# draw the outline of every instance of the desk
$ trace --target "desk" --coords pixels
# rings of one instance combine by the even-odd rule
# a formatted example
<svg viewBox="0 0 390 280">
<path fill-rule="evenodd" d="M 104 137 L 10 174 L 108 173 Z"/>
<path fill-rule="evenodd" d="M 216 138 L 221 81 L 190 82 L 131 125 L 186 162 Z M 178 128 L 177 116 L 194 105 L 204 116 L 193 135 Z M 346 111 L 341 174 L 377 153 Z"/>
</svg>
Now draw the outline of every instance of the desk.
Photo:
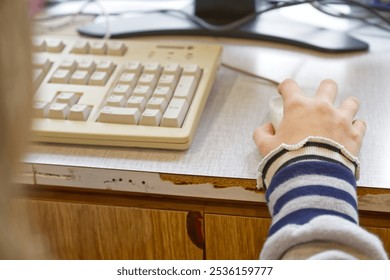
<svg viewBox="0 0 390 280">
<path fill-rule="evenodd" d="M 265 239 L 270 222 L 262 191 L 256 190 L 255 182 L 256 168 L 260 158 L 251 138 L 254 129 L 268 120 L 268 100 L 277 93 L 275 87 L 263 81 L 221 67 L 209 98 L 192 146 L 186 151 L 172 151 L 130 148 L 80 146 L 34 143 L 24 161 L 19 181 L 29 185 L 26 189 L 29 199 L 23 202 L 38 210 L 40 225 L 48 234 L 48 238 L 60 258 L 146 258 L 203 259 L 256 258 Z M 360 157 L 362 165 L 361 179 L 358 183 L 359 207 L 362 225 L 381 236 L 390 253 L 390 147 L 390 126 L 386 124 L 390 118 L 390 95 L 387 76 L 390 69 L 390 34 L 367 28 L 360 28 L 352 34 L 370 43 L 370 51 L 365 53 L 341 54 L 336 55 L 326 54 L 270 43 L 222 39 L 200 38 L 195 40 L 223 44 L 224 48 L 223 62 L 278 81 L 292 77 L 309 92 L 314 92 L 320 81 L 326 78 L 333 78 L 339 84 L 340 90 L 337 102 L 349 95 L 356 95 L 361 101 L 360 117 L 368 121 L 368 129 Z M 195 38 L 168 38 L 189 41 Z"/>
</svg>

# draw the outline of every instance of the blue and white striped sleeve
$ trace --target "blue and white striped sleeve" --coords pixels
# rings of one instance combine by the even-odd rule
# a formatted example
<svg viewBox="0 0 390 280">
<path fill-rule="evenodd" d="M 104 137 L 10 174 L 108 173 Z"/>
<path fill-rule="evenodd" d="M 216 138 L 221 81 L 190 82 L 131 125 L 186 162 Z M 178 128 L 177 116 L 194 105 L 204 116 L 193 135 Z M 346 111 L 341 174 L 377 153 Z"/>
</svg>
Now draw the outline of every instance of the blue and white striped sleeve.
<svg viewBox="0 0 390 280">
<path fill-rule="evenodd" d="M 377 237 L 360 227 L 357 206 L 356 179 L 359 174 L 359 162 L 339 144 L 331 140 L 318 137 L 310 137 L 295 145 L 283 145 L 266 156 L 260 164 L 259 169 L 259 186 L 266 188 L 266 200 L 272 218 L 272 222 L 267 239 L 260 255 L 260 259 L 357 259 L 361 258 L 372 259 L 387 259 L 386 253 L 381 242 Z"/>
</svg>

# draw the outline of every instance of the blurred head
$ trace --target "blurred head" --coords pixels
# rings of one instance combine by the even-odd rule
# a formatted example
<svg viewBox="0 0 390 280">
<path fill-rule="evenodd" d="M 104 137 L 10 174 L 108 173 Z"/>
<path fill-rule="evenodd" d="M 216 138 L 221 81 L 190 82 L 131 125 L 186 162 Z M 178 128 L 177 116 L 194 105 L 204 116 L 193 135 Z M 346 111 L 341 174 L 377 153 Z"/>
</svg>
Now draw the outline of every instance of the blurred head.
<svg viewBox="0 0 390 280">
<path fill-rule="evenodd" d="M 14 188 L 11 182 L 13 175 L 15 174 L 17 165 L 25 151 L 29 137 L 31 98 L 32 100 L 32 84 L 31 55 L 30 48 L 31 44 L 29 19 L 28 14 L 28 3 L 24 0 L 1 0 L 0 3 L 0 183 L 0 259 L 9 258 L 15 259 L 28 257 L 25 251 L 29 249 L 23 246 L 24 242 L 20 242 L 18 234 L 14 229 L 14 224 L 23 221 L 23 216 L 19 220 L 11 219 L 8 212 L 10 197 Z"/>
<path fill-rule="evenodd" d="M 14 166 L 19 160 L 24 151 L 25 143 L 28 138 L 28 134 L 30 123 L 30 113 L 32 93 L 32 85 L 31 58 L 30 47 L 31 43 L 29 26 L 27 12 L 27 8 L 24 1 L 6 0 L 1 0 L 0 3 L 0 107 L 0 142 L 1 180 L 8 179 L 12 175 Z"/>
</svg>

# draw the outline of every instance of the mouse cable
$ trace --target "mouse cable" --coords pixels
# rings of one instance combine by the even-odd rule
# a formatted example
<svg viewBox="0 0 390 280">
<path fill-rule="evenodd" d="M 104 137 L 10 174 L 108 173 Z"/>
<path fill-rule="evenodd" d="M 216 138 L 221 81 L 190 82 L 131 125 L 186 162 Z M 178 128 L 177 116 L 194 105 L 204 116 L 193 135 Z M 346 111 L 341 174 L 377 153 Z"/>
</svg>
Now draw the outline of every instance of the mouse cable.
<svg viewBox="0 0 390 280">
<path fill-rule="evenodd" d="M 280 83 L 272 79 L 262 76 L 258 75 L 248 71 L 242 69 L 231 65 L 223 62 L 220 65 L 226 68 L 241 74 L 243 74 L 250 77 L 264 81 L 272 85 L 277 87 Z"/>
</svg>

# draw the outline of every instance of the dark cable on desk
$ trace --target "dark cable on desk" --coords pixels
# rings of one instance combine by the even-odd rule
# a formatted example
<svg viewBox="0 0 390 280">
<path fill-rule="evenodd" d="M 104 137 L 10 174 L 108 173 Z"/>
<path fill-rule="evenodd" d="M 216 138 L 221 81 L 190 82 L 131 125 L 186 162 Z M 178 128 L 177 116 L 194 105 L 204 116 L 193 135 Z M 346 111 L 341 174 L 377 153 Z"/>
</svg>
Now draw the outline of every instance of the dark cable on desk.
<svg viewBox="0 0 390 280">
<path fill-rule="evenodd" d="M 294 6 L 305 4 L 311 4 L 315 8 L 320 11 L 331 16 L 350 19 L 359 20 L 368 25 L 374 26 L 390 32 L 390 19 L 387 18 L 373 8 L 365 4 L 352 0 L 314 0 L 292 1 L 277 0 L 275 1 L 270 1 L 271 6 L 259 10 L 238 20 L 228 24 L 220 25 L 211 24 L 195 15 L 189 14 L 181 10 L 159 10 L 163 13 L 178 13 L 183 15 L 199 26 L 208 30 L 218 31 L 222 31 L 237 28 L 242 26 L 257 17 L 265 13 L 278 9 Z M 388 27 L 381 24 L 371 22 L 365 17 L 359 17 L 339 12 L 335 14 L 328 11 L 324 8 L 331 4 L 338 5 L 357 6 L 362 8 L 371 14 L 376 18 L 384 22 Z"/>
<path fill-rule="evenodd" d="M 211 30 L 227 30 L 232 28 L 236 28 L 241 26 L 260 15 L 267 12 L 285 7 L 300 5 L 305 3 L 309 3 L 316 0 L 305 0 L 303 1 L 297 1 L 278 3 L 272 5 L 272 6 L 262 10 L 259 10 L 238 20 L 231 23 L 226 24 L 222 25 L 215 25 L 207 22 L 201 18 L 197 16 L 184 11 L 185 10 L 171 9 L 159 9 L 147 11 L 137 11 L 131 10 L 127 11 L 123 11 L 119 13 L 107 13 L 108 16 L 117 16 L 132 13 L 146 14 L 151 13 L 165 13 L 180 14 L 184 16 L 190 20 L 194 23 L 203 28 Z M 83 13 L 84 8 L 89 4 L 95 2 L 99 3 L 99 0 L 89 0 L 85 2 L 76 14 L 66 14 L 56 15 L 44 17 L 40 17 L 33 19 L 36 21 L 44 21 L 56 19 L 58 18 L 76 15 L 91 15 L 98 16 L 102 14 L 90 13 Z"/>
<path fill-rule="evenodd" d="M 102 14 L 85 14 L 83 11 L 87 5 L 94 2 L 100 6 L 103 15 L 106 19 L 107 27 L 106 38 L 109 38 L 110 32 L 108 16 L 116 16 L 131 13 L 145 14 L 150 13 L 162 13 L 174 15 L 182 15 L 200 27 L 207 30 L 220 31 L 232 29 L 240 27 L 261 15 L 268 12 L 278 9 L 305 4 L 309 4 L 318 10 L 326 14 L 331 16 L 356 20 L 359 20 L 368 25 L 374 26 L 390 32 L 390 19 L 385 17 L 375 9 L 357 1 L 353 0 L 273 0 L 268 0 L 269 6 L 259 10 L 236 21 L 222 25 L 217 25 L 209 23 L 197 16 L 189 13 L 183 10 L 171 9 L 162 9 L 147 11 L 125 11 L 118 13 L 107 13 L 99 2 L 98 0 L 88 0 L 83 4 L 78 13 L 74 14 L 70 14 L 58 15 L 34 19 L 37 21 L 45 21 L 68 16 L 72 16 L 72 21 L 76 15 L 92 15 L 97 16 Z M 385 25 L 372 22 L 365 17 L 350 15 L 352 14 L 346 14 L 339 11 L 333 12 L 328 5 L 343 5 L 360 7 L 384 23 Z"/>
<path fill-rule="evenodd" d="M 390 19 L 384 16 L 377 10 L 362 3 L 356 1 L 350 0 L 323 0 L 317 1 L 312 3 L 312 6 L 322 12 L 328 15 L 335 17 L 350 19 L 354 20 L 358 20 L 364 23 L 364 24 L 377 27 L 386 31 L 390 31 Z M 368 15 L 372 15 L 373 17 L 367 19 L 367 14 L 363 16 L 355 15 L 351 13 L 347 14 L 340 11 L 339 10 L 335 11 L 334 7 L 330 7 L 329 5 L 348 5 L 350 8 L 355 6 L 360 8 L 364 11 L 368 13 Z M 385 23 L 385 25 L 373 22 L 372 23 L 372 19 L 376 19 Z"/>
</svg>

